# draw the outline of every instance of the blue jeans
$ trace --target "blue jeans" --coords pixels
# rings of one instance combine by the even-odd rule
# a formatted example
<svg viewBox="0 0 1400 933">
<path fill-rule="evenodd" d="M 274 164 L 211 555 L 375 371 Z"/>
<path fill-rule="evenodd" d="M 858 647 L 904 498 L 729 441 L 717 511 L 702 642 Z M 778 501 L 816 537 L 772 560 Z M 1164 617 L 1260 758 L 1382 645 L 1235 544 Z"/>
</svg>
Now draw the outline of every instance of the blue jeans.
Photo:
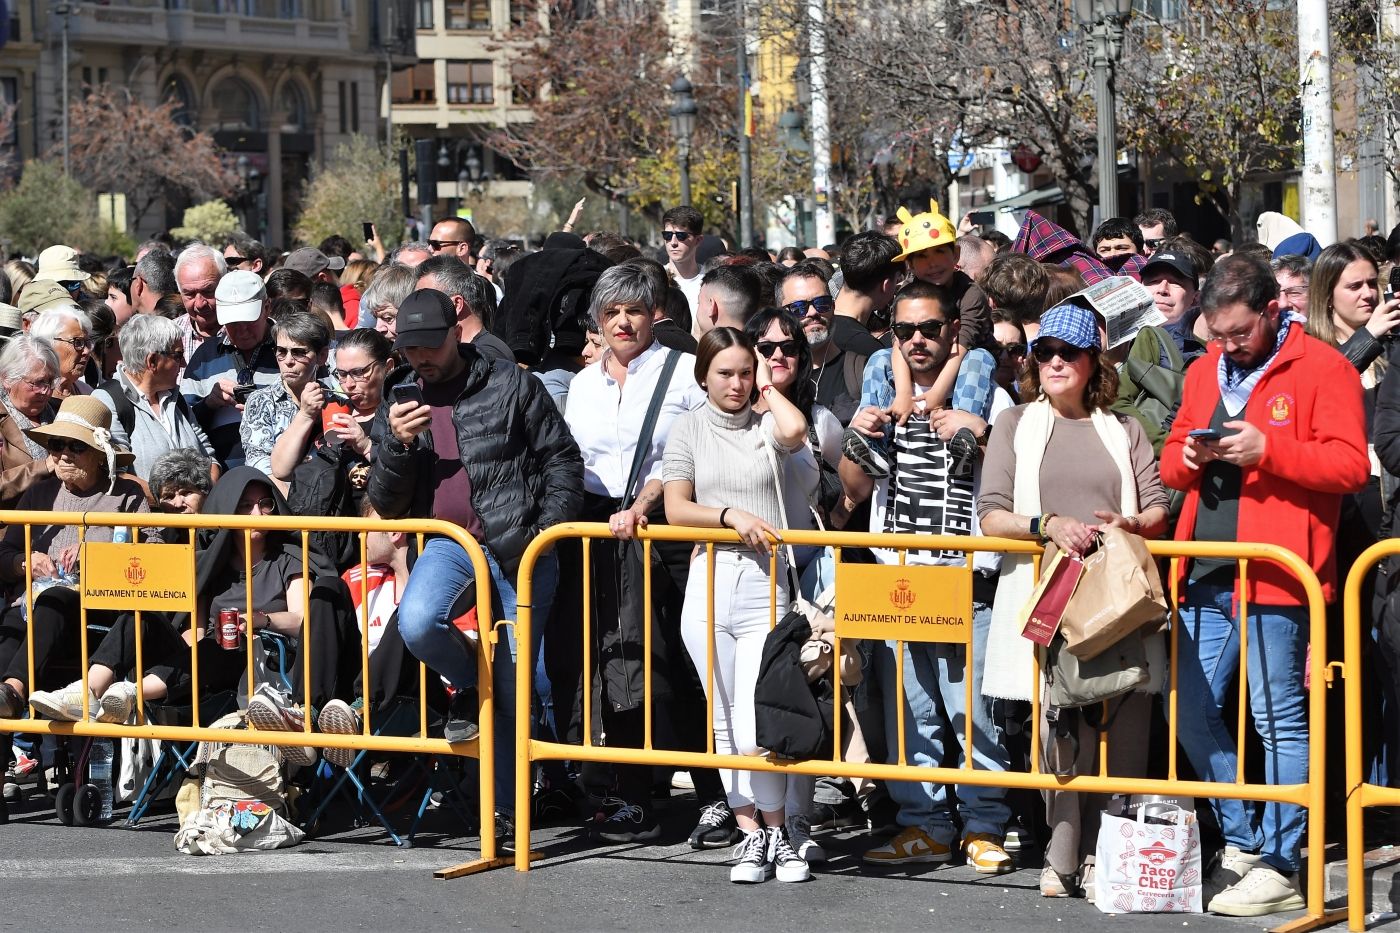
<svg viewBox="0 0 1400 933">
<path fill-rule="evenodd" d="M 464 689 L 477 684 L 477 659 L 469 643 L 451 621 L 467 607 L 459 605 L 475 575 L 468 552 L 449 538 L 429 538 L 414 565 L 398 609 L 399 631 L 411 653 L 450 681 L 455 688 Z M 515 761 L 516 669 L 517 652 L 514 626 L 500 626 L 493 670 L 496 799 L 498 809 L 510 812 L 514 798 Z M 533 582 L 532 644 L 528 662 L 533 665 L 539 656 L 541 636 L 556 588 L 558 572 L 556 557 L 552 552 L 536 561 Z M 517 613 L 515 582 L 504 574 L 489 548 L 484 551 L 490 573 L 493 617 L 497 620 L 515 620 Z"/>
<path fill-rule="evenodd" d="M 949 741 L 957 746 L 957 767 L 965 761 L 966 683 L 966 650 L 962 645 L 905 642 L 903 672 L 906 763 L 922 767 L 941 767 Z M 993 715 L 993 701 L 982 696 L 981 684 L 992 607 L 979 603 L 973 605 L 974 703 L 971 738 L 974 767 L 979 770 L 1007 771 L 1010 763 L 999 718 Z M 887 787 L 891 799 L 899 806 L 898 825 L 922 827 L 937 842 L 950 845 L 956 833 L 946 785 L 923 782 L 889 781 Z M 965 833 L 1003 834 L 1010 815 L 1005 788 L 959 785 L 956 790 Z M 891 745 L 887 759 L 893 764 L 899 761 L 894 658 L 897 642 L 877 646 L 877 671 L 884 697 L 886 739 Z"/>
<path fill-rule="evenodd" d="M 1221 716 L 1221 708 L 1237 676 L 1240 657 L 1240 629 L 1232 582 L 1226 586 L 1201 581 L 1188 587 L 1178 647 L 1178 736 L 1202 781 L 1233 782 L 1237 772 L 1237 745 Z M 1309 631 L 1306 607 L 1267 606 L 1250 603 L 1247 670 L 1248 690 L 1255 727 L 1263 742 L 1266 779 L 1269 784 L 1299 784 L 1307 782 L 1309 742 L 1304 670 Z M 1210 800 L 1227 843 L 1247 852 L 1261 852 L 1264 861 L 1285 874 L 1298 871 L 1301 840 L 1306 821 L 1304 809 L 1293 804 L 1265 803 L 1261 822 L 1252 802 L 1229 799 Z"/>
</svg>

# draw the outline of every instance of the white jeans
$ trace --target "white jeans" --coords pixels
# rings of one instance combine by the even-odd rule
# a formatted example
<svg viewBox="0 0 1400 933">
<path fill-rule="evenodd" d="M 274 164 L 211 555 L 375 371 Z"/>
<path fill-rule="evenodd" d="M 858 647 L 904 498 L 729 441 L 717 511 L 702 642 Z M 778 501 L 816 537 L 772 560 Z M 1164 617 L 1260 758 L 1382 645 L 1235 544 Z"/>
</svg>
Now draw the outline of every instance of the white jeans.
<svg viewBox="0 0 1400 933">
<path fill-rule="evenodd" d="M 751 551 L 715 550 L 714 599 L 714 676 L 707 677 L 709 626 L 707 618 L 707 556 L 703 550 L 692 562 L 681 617 L 681 632 L 687 650 L 705 687 L 707 697 L 713 696 L 715 751 L 720 754 L 759 755 L 756 737 L 754 694 L 765 639 L 771 627 L 769 561 Z M 720 770 L 731 808 L 755 804 L 760 812 L 782 811 L 789 778 L 782 773 Z M 779 620 L 788 606 L 787 585 L 779 583 L 777 600 Z M 787 575 L 779 561 L 779 581 Z"/>
</svg>

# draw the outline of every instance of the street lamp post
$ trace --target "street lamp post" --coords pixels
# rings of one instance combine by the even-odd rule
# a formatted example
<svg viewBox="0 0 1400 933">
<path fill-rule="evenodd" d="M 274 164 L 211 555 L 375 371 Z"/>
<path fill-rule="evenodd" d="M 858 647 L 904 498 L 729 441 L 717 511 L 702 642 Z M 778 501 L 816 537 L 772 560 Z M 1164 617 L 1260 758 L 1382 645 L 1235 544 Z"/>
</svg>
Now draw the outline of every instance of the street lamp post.
<svg viewBox="0 0 1400 933">
<path fill-rule="evenodd" d="M 62 25 L 61 34 L 61 84 L 62 106 L 62 139 L 63 165 L 65 177 L 70 175 L 69 81 L 69 17 L 77 12 L 77 8 L 67 3 L 58 3 L 53 8 L 53 12 L 61 18 Z"/>
<path fill-rule="evenodd" d="M 1098 137 L 1097 141 L 1099 188 L 1099 221 L 1119 215 L 1118 197 L 1115 104 L 1113 78 L 1114 66 L 1120 55 L 1126 23 L 1132 12 L 1132 0 L 1075 0 L 1076 17 L 1091 37 L 1094 72 Z"/>
<path fill-rule="evenodd" d="M 692 141 L 698 108 L 693 95 L 693 87 L 684 75 L 679 75 L 670 87 L 673 100 L 669 113 L 672 133 L 676 143 L 680 172 L 681 202 L 685 207 L 692 204 L 690 169 L 690 158 Z"/>
</svg>

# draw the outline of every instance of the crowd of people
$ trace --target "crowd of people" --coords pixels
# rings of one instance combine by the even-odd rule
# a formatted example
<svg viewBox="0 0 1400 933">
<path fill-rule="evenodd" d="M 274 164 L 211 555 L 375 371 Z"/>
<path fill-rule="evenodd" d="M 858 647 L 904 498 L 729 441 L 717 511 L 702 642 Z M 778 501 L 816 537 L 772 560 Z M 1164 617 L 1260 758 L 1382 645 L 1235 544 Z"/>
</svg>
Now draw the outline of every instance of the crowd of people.
<svg viewBox="0 0 1400 933">
<path fill-rule="evenodd" d="M 0 507 L 31 510 L 131 512 L 141 541 L 185 541 L 151 513 L 424 517 L 456 523 L 484 547 L 496 619 L 514 619 L 521 555 L 541 529 L 576 519 L 606 523 L 613 539 L 590 550 L 566 541 L 533 565 L 533 645 L 501 626 L 494 656 L 497 830 L 511 841 L 516 707 L 529 702 L 542 736 L 641 748 L 650 704 L 657 747 L 758 756 L 755 698 L 774 589 L 781 603 L 826 592 L 836 579 L 833 549 L 783 546 L 784 529 L 833 528 L 909 534 L 909 550 L 843 548 L 841 560 L 963 566 L 964 551 L 919 548 L 917 535 L 994 535 L 1082 556 L 1109 526 L 1148 538 L 1280 543 L 1311 565 L 1334 603 L 1340 574 L 1368 544 L 1392 534 L 1394 479 L 1400 468 L 1400 376 L 1387 366 L 1400 297 L 1379 284 L 1400 257 L 1400 232 L 1323 246 L 1281 214 L 1262 216 L 1258 244 L 1199 246 L 1162 210 L 1104 221 L 1087 241 L 1031 212 L 1012 239 L 950 220 L 934 204 L 827 248 L 730 249 L 689 206 L 666 211 L 659 250 L 608 232 L 552 234 L 538 251 L 478 236 L 469 220 L 449 218 L 389 254 L 336 237 L 280 256 L 240 233 L 222 244 L 143 244 L 134 265 L 108 268 L 59 244 L 0 276 Z M 426 695 L 449 742 L 477 736 L 478 641 L 470 630 L 476 568 L 454 539 L 371 532 L 363 569 L 357 540 L 339 533 L 293 534 L 211 528 L 197 533 L 196 617 L 111 613 L 81 672 L 77 529 L 58 525 L 0 537 L 0 715 L 127 722 L 137 701 L 188 698 L 194 646 L 202 691 L 239 690 L 244 656 L 218 646 L 220 612 L 232 609 L 245 636 L 266 629 L 300 642 L 290 697 L 268 683 L 244 684 L 248 722 L 260 729 L 358 733 L 363 712 L 418 693 L 419 660 L 434 673 Z M 1151 744 L 1162 731 L 1164 685 L 1176 682 L 1179 743 L 1201 780 L 1235 781 L 1237 741 L 1224 715 L 1247 643 L 1247 693 L 1269 783 L 1307 782 L 1307 599 L 1298 581 L 1268 564 L 1183 560 L 1176 677 L 1156 628 L 1131 635 L 1148 674 L 1100 715 L 1042 704 L 1041 748 L 1027 747 L 1035 665 L 1018 624 L 1036 580 L 1029 557 L 978 553 L 973 562 L 971 664 L 965 646 L 861 641 L 854 722 L 871 760 L 1024 772 L 1035 755 L 1054 773 L 1161 777 Z M 1101 796 L 1050 791 L 1041 805 L 1002 788 L 690 770 L 699 811 L 691 847 L 735 846 L 732 882 L 803 881 L 824 858 L 821 829 L 869 825 L 868 865 L 965 862 L 984 874 L 1014 870 L 1017 853 L 1043 848 L 1042 895 L 1091 897 Z M 1203 904 L 1219 914 L 1251 916 L 1298 908 L 1302 808 L 1213 799 L 1200 810 L 1218 837 Z M 637 844 L 661 837 L 652 767 L 554 763 L 535 777 L 537 815 L 585 814 L 593 839 Z M 1388 574 L 1374 588 L 1374 779 L 1391 784 L 1400 746 L 1400 656 Z M 1135 278 L 1151 293 L 1160 321 L 1110 346 L 1106 320 L 1075 293 L 1114 275 Z M 711 552 L 679 542 L 638 543 L 638 530 L 663 523 L 736 532 Z M 516 664 L 535 668 L 536 697 L 516 697 Z M 288 765 L 314 764 L 316 749 L 292 747 Z M 113 529 L 90 528 L 86 541 L 112 540 Z M 586 689 L 601 722 L 584 722 Z M 145 676 L 132 683 L 141 638 Z"/>
</svg>

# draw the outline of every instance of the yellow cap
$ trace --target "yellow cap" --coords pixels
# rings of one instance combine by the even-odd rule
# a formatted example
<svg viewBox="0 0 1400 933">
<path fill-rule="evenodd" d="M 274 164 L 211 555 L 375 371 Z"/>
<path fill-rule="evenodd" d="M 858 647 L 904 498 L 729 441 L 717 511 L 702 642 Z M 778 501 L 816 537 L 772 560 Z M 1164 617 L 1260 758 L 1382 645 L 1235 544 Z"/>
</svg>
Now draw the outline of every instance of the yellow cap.
<svg viewBox="0 0 1400 933">
<path fill-rule="evenodd" d="M 894 261 L 902 261 L 914 254 L 934 247 L 955 242 L 957 238 L 954 224 L 939 212 L 937 201 L 930 201 L 930 212 L 912 216 L 905 207 L 899 208 L 897 215 L 904 225 L 899 232 L 898 239 L 903 251 Z"/>
</svg>

